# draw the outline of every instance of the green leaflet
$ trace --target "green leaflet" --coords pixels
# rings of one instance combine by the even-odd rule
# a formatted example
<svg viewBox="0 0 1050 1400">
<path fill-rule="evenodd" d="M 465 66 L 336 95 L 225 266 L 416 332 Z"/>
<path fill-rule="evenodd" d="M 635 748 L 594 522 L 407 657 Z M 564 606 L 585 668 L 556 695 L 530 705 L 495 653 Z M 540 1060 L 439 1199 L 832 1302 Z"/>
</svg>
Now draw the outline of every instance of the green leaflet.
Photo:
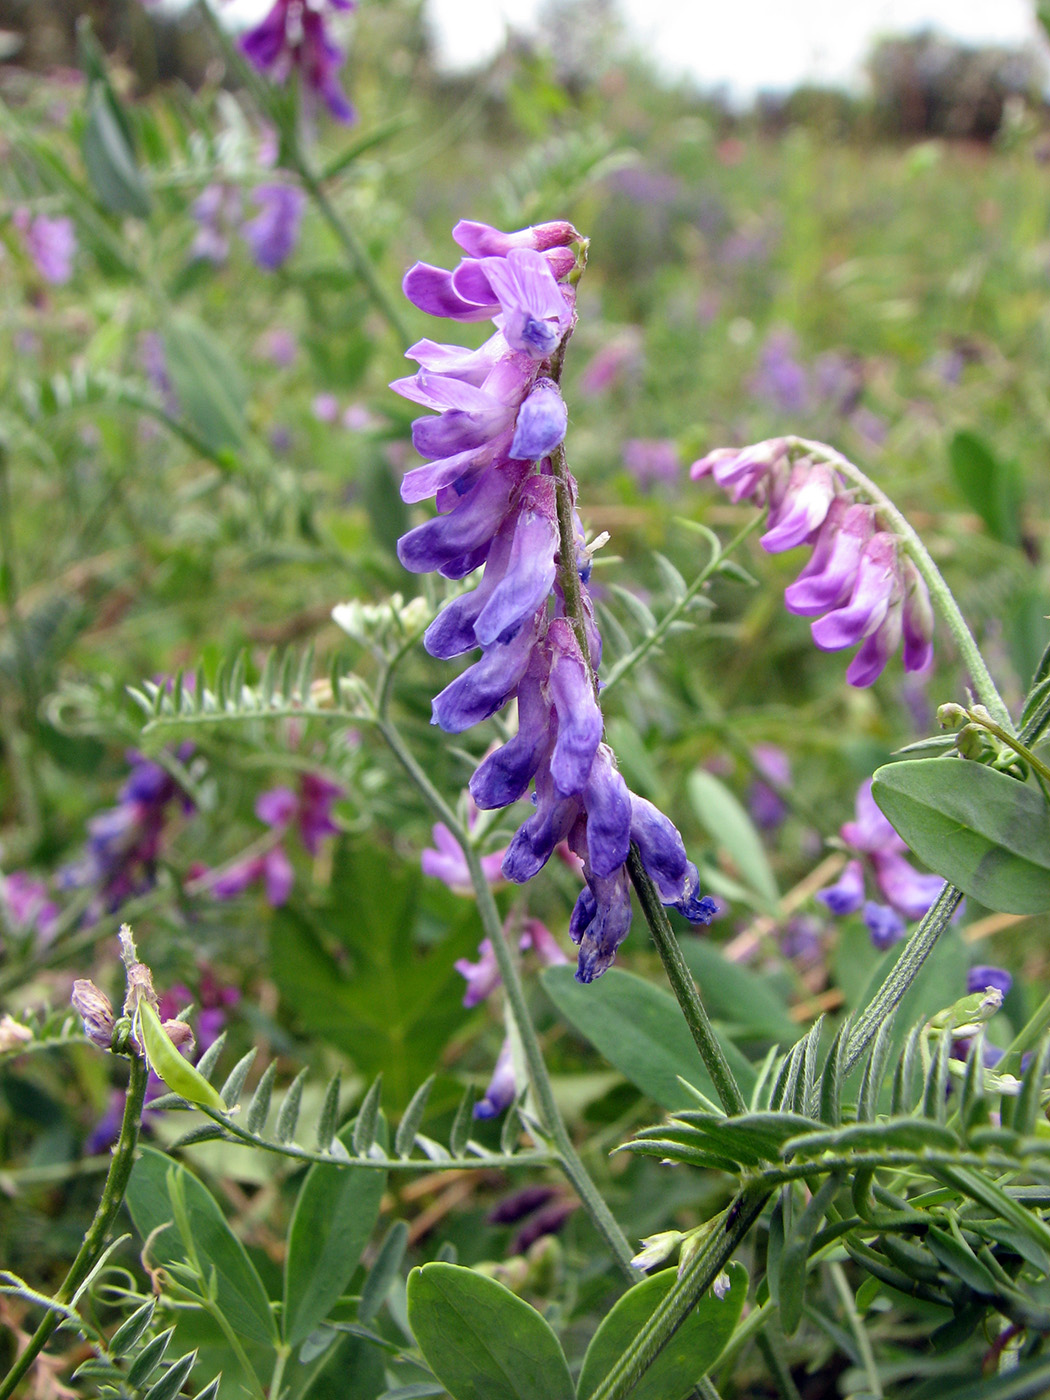
<svg viewBox="0 0 1050 1400">
<path fill-rule="evenodd" d="M 959 760 L 909 760 L 877 769 L 871 790 L 875 801 L 918 858 L 959 889 L 993 911 L 1032 915 L 1050 909 L 1050 809 L 1035 783 L 1023 783 L 978 763 Z"/>
<path fill-rule="evenodd" d="M 737 1326 L 747 1292 L 748 1274 L 742 1265 L 734 1262 L 726 1266 L 731 1288 L 721 1300 L 709 1291 L 696 1305 L 631 1393 L 632 1400 L 684 1400 L 699 1379 L 713 1367 Z M 588 1347 L 578 1385 L 578 1400 L 588 1400 L 676 1283 L 676 1269 L 666 1269 L 639 1282 L 620 1298 L 602 1322 Z"/>
<path fill-rule="evenodd" d="M 287 1344 L 297 1346 L 322 1322 L 349 1283 L 377 1219 L 387 1173 L 377 1169 L 344 1167 L 317 1163 L 310 1168 L 300 1190 L 289 1231 L 285 1268 L 283 1328 Z M 351 1147 L 353 1128 L 351 1124 L 338 1136 L 347 1148 Z"/>
<path fill-rule="evenodd" d="M 214 1273 L 217 1304 L 233 1328 L 247 1339 L 273 1345 L 277 1340 L 277 1331 L 263 1284 L 244 1247 L 231 1230 L 218 1204 L 204 1185 L 185 1168 L 155 1149 L 144 1148 L 131 1174 L 126 1199 L 134 1223 L 144 1240 L 152 1235 L 151 1261 L 166 1267 L 181 1264 L 190 1256 L 190 1246 L 208 1274 Z M 173 1190 L 180 1194 L 191 1239 L 184 1241 L 176 1221 L 180 1204 L 173 1199 Z"/>
<path fill-rule="evenodd" d="M 696 769 L 689 776 L 687 783 L 688 794 L 695 814 L 717 847 L 727 853 L 740 879 L 748 889 L 757 907 L 771 914 L 779 902 L 779 891 L 761 839 L 749 815 L 733 793 L 715 776 L 702 769 Z"/>
<path fill-rule="evenodd" d="M 543 986 L 562 1015 L 614 1066 L 644 1093 L 666 1108 L 681 1108 L 691 1097 L 678 1081 L 679 1075 L 713 1098 L 715 1091 L 675 999 L 669 992 L 637 976 L 614 967 L 588 987 L 575 982 L 571 966 L 548 967 L 541 975 Z M 756 1078 L 752 1066 L 731 1043 L 722 1039 L 722 1047 L 746 1099 Z"/>
<path fill-rule="evenodd" d="M 445 1263 L 431 1263 L 411 1271 L 408 1282 L 408 1318 L 428 1365 L 455 1400 L 574 1400 L 574 1389 L 563 1351 L 551 1327 L 537 1311 L 498 1282 L 469 1269 Z"/>
</svg>

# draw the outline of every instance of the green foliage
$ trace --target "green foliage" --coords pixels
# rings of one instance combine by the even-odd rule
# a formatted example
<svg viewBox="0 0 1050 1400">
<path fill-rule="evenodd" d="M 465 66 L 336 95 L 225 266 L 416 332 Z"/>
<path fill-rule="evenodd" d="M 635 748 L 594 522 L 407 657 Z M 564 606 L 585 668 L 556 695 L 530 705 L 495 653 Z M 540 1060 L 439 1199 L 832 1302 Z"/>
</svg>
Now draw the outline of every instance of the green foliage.
<svg viewBox="0 0 1050 1400">
<path fill-rule="evenodd" d="M 727 1289 L 722 1297 L 709 1293 L 695 1307 L 632 1393 L 639 1400 L 683 1400 L 692 1392 L 694 1385 L 716 1365 L 719 1357 L 739 1321 L 747 1294 L 748 1276 L 742 1265 L 733 1263 L 727 1270 Z M 675 1284 L 675 1270 L 663 1270 L 642 1281 L 624 1293 L 604 1319 L 588 1346 L 577 1386 L 578 1400 L 588 1399 Z"/>
<path fill-rule="evenodd" d="M 1050 908 L 1050 807 L 1036 783 L 1023 783 L 983 765 L 955 760 L 910 760 L 883 767 L 876 772 L 872 788 L 873 797 L 915 854 L 945 879 L 987 907 L 1012 913 L 1036 914 Z"/>
<path fill-rule="evenodd" d="M 566 1361 L 554 1332 L 538 1312 L 494 1280 L 451 1264 L 431 1263 L 411 1272 L 408 1283 L 408 1318 L 428 1365 L 455 1400 L 574 1400 L 575 1392 Z"/>
</svg>

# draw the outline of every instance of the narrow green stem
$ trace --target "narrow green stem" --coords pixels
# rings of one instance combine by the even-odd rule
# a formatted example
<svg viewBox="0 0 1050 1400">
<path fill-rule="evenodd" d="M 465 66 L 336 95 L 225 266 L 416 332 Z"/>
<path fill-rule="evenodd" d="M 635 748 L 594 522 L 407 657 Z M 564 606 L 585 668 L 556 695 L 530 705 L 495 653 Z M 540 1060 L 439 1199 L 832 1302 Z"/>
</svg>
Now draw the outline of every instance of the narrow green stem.
<svg viewBox="0 0 1050 1400">
<path fill-rule="evenodd" d="M 704 1246 L 688 1263 L 672 1288 L 593 1394 L 590 1400 L 619 1400 L 628 1395 L 727 1263 L 765 1206 L 770 1193 L 764 1188 L 749 1184 L 737 1196 L 725 1215 L 721 1225 L 712 1230 Z"/>
<path fill-rule="evenodd" d="M 841 1303 L 851 1332 L 855 1342 L 872 1395 L 881 1400 L 883 1391 L 870 1341 L 862 1320 L 857 1312 L 855 1299 L 841 1264 L 833 1260 L 828 1266 L 832 1281 Z"/>
<path fill-rule="evenodd" d="M 790 435 L 786 440 L 787 445 L 825 462 L 860 487 L 882 514 L 902 543 L 926 584 L 931 597 L 956 641 L 970 675 L 977 698 L 1009 733 L 1015 733 L 1009 712 L 994 683 L 982 656 L 951 591 L 918 534 L 889 498 L 849 460 L 826 444 Z"/>
<path fill-rule="evenodd" d="M 543 1127 L 552 1140 L 558 1161 L 599 1233 L 603 1236 L 625 1277 L 634 1282 L 639 1277 L 631 1262 L 633 1251 L 578 1154 L 559 1111 L 535 1027 L 530 1016 L 517 965 L 505 935 L 502 922 L 491 889 L 470 836 L 406 746 L 397 728 L 386 715 L 377 718 L 377 726 L 392 752 L 438 818 L 443 821 L 464 851 L 484 932 L 490 942 L 498 964 L 507 1000 L 524 1052 L 530 1080 Z"/>
<path fill-rule="evenodd" d="M 646 870 L 636 847 L 632 843 L 627 861 L 627 868 L 672 989 L 727 1115 L 740 1114 L 746 1112 L 746 1103 L 715 1034 L 658 893 Z"/>
<path fill-rule="evenodd" d="M 773 1335 L 773 1329 L 771 1325 L 757 1334 L 756 1343 L 772 1375 L 782 1400 L 802 1400 L 794 1382 L 783 1355 L 779 1336 Z"/>
<path fill-rule="evenodd" d="M 568 466 L 563 443 L 551 455 L 551 466 L 556 485 L 556 506 L 559 536 L 558 580 L 563 596 L 566 616 L 573 628 L 574 634 L 593 686 L 598 689 L 592 669 L 589 645 L 586 632 L 582 585 L 576 558 L 577 544 L 574 522 L 575 494 L 575 483 Z"/>
<path fill-rule="evenodd" d="M 919 924 L 890 972 L 854 1025 L 846 1052 L 845 1073 L 849 1072 L 858 1061 L 882 1024 L 900 1002 L 914 981 L 942 933 L 948 926 L 963 896 L 961 890 L 946 884 Z"/>
<path fill-rule="evenodd" d="M 969 709 L 967 714 L 971 722 L 979 726 L 1002 742 L 1021 758 L 1044 780 L 1050 782 L 1050 768 L 1044 763 L 1010 731 L 1006 730 L 989 718 L 983 717 Z"/>
<path fill-rule="evenodd" d="M 334 207 L 304 152 L 299 135 L 288 118 L 285 104 L 276 102 L 271 88 L 245 57 L 219 22 L 206 0 L 201 0 L 199 9 L 208 27 L 223 53 L 226 62 L 238 75 L 267 116 L 282 133 L 285 153 L 291 167 L 335 235 L 365 287 L 372 302 L 402 344 L 406 346 L 411 338 L 401 318 L 400 313 L 381 280 L 362 241 Z"/>
<path fill-rule="evenodd" d="M 137 1055 L 132 1055 L 130 1076 L 120 1133 L 98 1207 L 80 1249 L 55 1297 L 55 1302 L 64 1306 L 69 1304 L 103 1252 L 106 1238 L 123 1200 L 134 1161 L 149 1071 L 144 1060 Z M 16 1388 L 61 1322 L 57 1314 L 49 1311 L 42 1320 L 23 1352 L 0 1385 L 0 1400 L 6 1400 L 15 1393 Z"/>
</svg>

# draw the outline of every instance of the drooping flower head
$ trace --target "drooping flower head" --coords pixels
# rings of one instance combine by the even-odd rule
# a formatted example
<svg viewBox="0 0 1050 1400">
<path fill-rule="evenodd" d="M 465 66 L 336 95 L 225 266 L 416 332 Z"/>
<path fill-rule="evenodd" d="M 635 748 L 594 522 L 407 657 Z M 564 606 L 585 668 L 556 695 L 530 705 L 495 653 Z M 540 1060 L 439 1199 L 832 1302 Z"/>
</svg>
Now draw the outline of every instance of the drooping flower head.
<svg viewBox="0 0 1050 1400">
<path fill-rule="evenodd" d="M 817 619 L 811 625 L 812 638 L 819 649 L 831 651 L 860 645 L 847 670 L 847 681 L 858 688 L 873 684 L 902 640 L 905 671 L 924 671 L 932 660 L 933 613 L 926 585 L 895 534 L 880 523 L 877 507 L 856 499 L 857 492 L 827 463 L 806 455 L 793 459 L 785 440 L 776 439 L 742 449 L 717 449 L 692 465 L 693 480 L 710 478 L 737 502 L 748 498 L 769 509 L 767 527 L 759 542 L 770 554 L 806 545 L 813 553 L 796 580 L 784 592 L 788 611 Z"/>
<path fill-rule="evenodd" d="M 276 0 L 261 22 L 244 34 L 241 40 L 242 51 L 256 67 L 276 82 L 283 83 L 291 71 L 297 70 L 307 91 L 322 99 L 334 118 L 348 124 L 355 120 L 355 112 L 340 86 L 337 73 L 344 59 L 343 51 L 331 38 L 326 28 L 329 10 L 348 12 L 355 7 L 355 0 Z"/>
<path fill-rule="evenodd" d="M 508 807 L 532 790 L 533 812 L 514 835 L 502 859 L 503 877 L 520 884 L 536 874 L 562 842 L 581 860 L 585 883 L 568 928 L 579 949 L 577 978 L 587 983 L 607 969 L 631 922 L 631 902 L 625 862 L 633 841 L 663 900 L 697 922 L 708 922 L 716 907 L 699 893 L 697 874 L 673 825 L 648 803 L 630 794 L 604 738 L 595 678 L 601 661 L 601 644 L 587 587 L 591 563 L 575 513 L 576 487 L 559 453 L 568 417 L 558 384 L 561 354 L 575 323 L 576 229 L 562 221 L 507 233 L 465 220 L 452 233 L 467 255 L 453 271 L 418 262 L 402 284 L 410 302 L 429 314 L 465 322 L 492 319 L 496 331 L 478 350 L 421 340 L 406 353 L 420 368 L 392 385 L 397 393 L 438 413 L 413 423 L 413 444 L 426 462 L 406 473 L 401 494 L 409 504 L 433 497 L 438 513 L 407 532 L 398 545 L 404 567 L 460 580 L 484 567 L 476 587 L 448 601 L 423 637 L 429 653 L 444 660 L 480 650 L 481 654 L 433 701 L 433 723 L 458 734 L 517 700 L 518 732 L 484 759 L 470 782 L 471 797 L 481 810 Z M 582 616 L 568 617 L 561 580 L 575 569 L 582 600 Z M 571 558 L 564 558 L 559 502 L 574 521 Z M 476 976 L 479 987 L 490 975 L 480 963 Z"/>
</svg>

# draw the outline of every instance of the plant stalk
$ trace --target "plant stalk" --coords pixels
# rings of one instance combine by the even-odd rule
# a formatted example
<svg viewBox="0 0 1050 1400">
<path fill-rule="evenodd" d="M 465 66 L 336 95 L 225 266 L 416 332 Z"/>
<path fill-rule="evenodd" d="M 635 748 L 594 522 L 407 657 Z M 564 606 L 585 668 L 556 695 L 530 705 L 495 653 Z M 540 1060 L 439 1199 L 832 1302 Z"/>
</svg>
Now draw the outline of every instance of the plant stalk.
<svg viewBox="0 0 1050 1400">
<path fill-rule="evenodd" d="M 123 1200 L 134 1161 L 148 1077 L 146 1062 L 138 1054 L 132 1053 L 130 1075 L 120 1133 L 98 1207 L 80 1249 L 54 1299 L 57 1304 L 64 1306 L 69 1304 L 103 1252 L 106 1238 Z M 26 1347 L 0 1385 L 0 1400 L 8 1400 L 63 1319 L 59 1314 L 49 1311 L 42 1320 Z"/>
<path fill-rule="evenodd" d="M 716 1036 L 657 891 L 642 862 L 636 846 L 632 843 L 627 861 L 627 868 L 672 989 L 726 1113 L 730 1115 L 746 1112 L 746 1103 Z"/>
</svg>

